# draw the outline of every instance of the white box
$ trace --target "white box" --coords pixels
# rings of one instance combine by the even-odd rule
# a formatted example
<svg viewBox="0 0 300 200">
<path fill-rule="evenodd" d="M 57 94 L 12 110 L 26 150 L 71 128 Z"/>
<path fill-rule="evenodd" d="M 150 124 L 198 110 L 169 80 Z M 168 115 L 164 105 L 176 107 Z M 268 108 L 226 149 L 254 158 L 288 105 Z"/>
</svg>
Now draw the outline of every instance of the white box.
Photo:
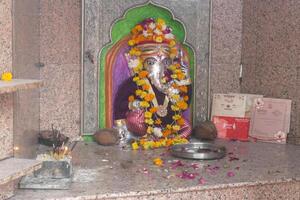
<svg viewBox="0 0 300 200">
<path fill-rule="evenodd" d="M 250 118 L 251 116 L 251 111 L 252 105 L 255 99 L 264 97 L 262 96 L 264 95 L 245 94 L 235 93 L 231 93 L 227 94 L 214 94 L 213 98 L 211 119 L 214 116 L 238 117 L 243 118 Z"/>
</svg>

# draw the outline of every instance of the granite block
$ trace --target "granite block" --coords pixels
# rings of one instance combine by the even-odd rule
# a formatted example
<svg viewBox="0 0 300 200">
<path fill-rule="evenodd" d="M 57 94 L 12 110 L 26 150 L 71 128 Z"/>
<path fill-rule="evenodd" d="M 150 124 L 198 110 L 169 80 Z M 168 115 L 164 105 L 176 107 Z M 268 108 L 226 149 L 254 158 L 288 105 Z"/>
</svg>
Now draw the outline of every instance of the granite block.
<svg viewBox="0 0 300 200">
<path fill-rule="evenodd" d="M 0 79 L 0 94 L 9 93 L 15 92 L 19 90 L 25 90 L 39 88 L 41 85 L 42 87 L 42 81 L 38 80 L 24 79 L 13 79 L 10 81 L 1 81 Z"/>
<path fill-rule="evenodd" d="M 20 91 L 14 95 L 14 108 L 15 110 L 14 115 L 13 128 L 14 132 L 14 136 L 13 140 L 15 149 L 14 152 L 14 157 L 21 158 L 28 158 L 32 159 L 36 158 L 36 151 L 38 143 L 38 136 L 40 125 L 40 94 L 39 90 L 28 90 L 26 91 Z"/>
<path fill-rule="evenodd" d="M 13 66 L 14 76 L 18 78 L 32 78 L 39 79 L 39 67 L 36 65 L 40 62 L 39 56 L 40 58 L 40 41 L 39 16 L 31 15 L 30 14 L 34 9 L 27 10 L 26 14 L 24 9 L 29 9 L 25 5 L 21 5 L 26 8 L 22 8 L 19 4 L 23 4 L 22 1 L 15 1 L 14 5 L 18 5 L 18 7 L 14 9 L 14 21 L 13 25 L 14 30 L 13 39 Z M 22 10 L 22 12 L 19 11 Z"/>
<path fill-rule="evenodd" d="M 265 65 L 266 64 L 257 65 L 256 70 L 256 76 L 259 80 L 258 85 L 259 83 L 259 87 L 257 88 L 258 92 L 263 94 L 269 97 L 282 98 L 294 98 L 297 91 L 297 72 L 295 67 L 293 66 L 282 65 L 278 65 L 270 63 L 271 64 Z"/>
<path fill-rule="evenodd" d="M 14 75 L 16 78 L 31 79 L 40 79 L 40 67 L 42 66 L 40 63 L 40 0 L 25 0 L 21 1 L 15 0 L 13 3 L 13 14 L 14 20 L 13 27 L 14 31 L 13 38 L 13 65 Z M 40 111 L 39 113 L 40 105 L 40 96 L 39 89 L 32 90 L 20 91 L 14 94 L 14 119 L 13 123 L 14 135 L 14 147 L 15 145 L 14 157 L 23 158 L 36 158 L 37 136 L 40 125 Z"/>
<path fill-rule="evenodd" d="M 12 94 L 4 94 L 0 95 L 0 124 L 1 128 L 0 135 L 0 160 L 2 159 L 13 155 L 13 105 Z"/>
<path fill-rule="evenodd" d="M 186 192 L 172 192 L 161 194 L 146 195 L 142 196 L 115 198 L 106 198 L 104 199 L 119 200 L 147 200 L 151 199 L 160 200 L 176 199 L 181 200 L 199 200 L 199 197 L 201 197 L 201 200 L 212 200 L 216 199 L 221 200 L 237 200 L 246 199 L 257 200 L 261 199 L 284 200 L 282 199 L 289 200 L 297 200 L 300 194 L 299 192 L 300 186 L 300 182 L 289 182 L 285 183 L 266 184 L 257 186 L 244 186 L 233 188 L 226 188 L 214 189 L 203 191 L 195 191 L 197 190 Z M 86 199 L 85 197 L 81 199 Z"/>
<path fill-rule="evenodd" d="M 80 67 L 81 37 L 81 1 L 68 0 L 64 1 L 60 0 L 43 0 L 39 2 L 41 7 L 40 30 L 40 56 L 41 62 L 45 64 L 45 67 L 41 69 L 41 79 L 45 79 L 45 88 L 41 93 L 41 106 L 40 111 L 41 129 L 50 129 L 52 124 L 68 136 L 77 136 L 80 132 L 80 91 L 81 71 Z"/>
<path fill-rule="evenodd" d="M 56 128 L 66 135 L 72 137 L 80 135 L 80 66 L 76 64 L 68 64 L 60 65 L 52 64 L 48 64 L 40 70 L 41 78 L 44 82 L 44 86 L 41 91 L 40 100 L 40 130 L 51 130 L 51 123 Z"/>
<path fill-rule="evenodd" d="M 252 67 L 249 67 L 250 68 L 254 68 L 255 66 L 256 59 L 257 53 L 257 35 L 256 33 L 257 29 L 256 24 L 257 26 L 256 19 L 256 4 L 252 2 L 258 1 L 256 0 L 244 0 L 243 3 L 242 28 L 242 64 L 245 65 L 252 64 Z M 247 66 L 245 69 L 248 68 Z"/>
<path fill-rule="evenodd" d="M 80 64 L 81 34 L 81 0 L 41 0 L 40 3 L 41 14 L 40 19 L 40 58 L 42 63 L 49 64 Z"/>
<path fill-rule="evenodd" d="M 21 0 L 23 1 L 14 0 L 13 3 L 13 9 L 18 12 L 18 15 L 31 15 L 37 17 L 39 17 L 40 13 L 40 9 L 39 5 L 40 0 Z M 31 12 L 28 12 L 29 11 Z"/>
<path fill-rule="evenodd" d="M 240 91 L 239 78 L 239 73 L 240 65 L 238 64 L 212 64 L 211 69 L 211 94 L 218 93 L 226 93 L 233 92 L 237 93 Z"/>
<path fill-rule="evenodd" d="M 14 194 L 14 182 L 11 182 L 9 183 L 1 185 L 0 183 L 0 200 L 5 200 L 13 196 Z"/>
<path fill-rule="evenodd" d="M 30 174 L 36 170 L 41 168 L 42 164 L 42 162 L 41 161 L 25 159 L 9 158 L 4 160 L 0 161 L 0 185 L 6 184 L 11 182 L 25 175 Z"/>
<path fill-rule="evenodd" d="M 84 65 L 83 74 L 83 94 L 84 102 L 82 111 L 84 114 L 82 125 L 83 125 L 82 130 L 86 133 L 93 133 L 97 129 L 98 125 L 98 71 L 99 61 L 98 57 L 99 53 L 99 49 L 98 45 L 100 41 L 99 34 L 100 29 L 100 25 L 97 20 L 100 16 L 100 1 L 96 0 L 91 0 L 89 1 L 85 1 L 84 17 L 85 21 L 85 27 L 89 27 L 83 30 L 84 34 L 84 50 L 83 61 Z"/>
<path fill-rule="evenodd" d="M 241 62 L 242 35 L 242 0 L 225 1 L 227 0 L 214 0 L 213 3 L 212 29 L 212 64 L 240 64 Z"/>
<path fill-rule="evenodd" d="M 0 16 L 0 20 L 1 24 L 0 29 L 0 72 L 2 75 L 3 71 L 10 71 L 12 66 L 12 39 L 11 41 L 12 35 L 12 19 L 11 15 L 12 3 L 10 0 L 1 0 L 0 3 L 0 11 L 1 9 Z"/>
<path fill-rule="evenodd" d="M 246 0 L 244 3 L 244 12 L 243 17 L 244 25 L 243 36 L 244 34 L 243 49 L 243 56 L 244 74 L 242 92 L 259 93 L 264 94 L 270 97 L 283 98 L 288 98 L 292 99 L 291 135 L 288 141 L 294 143 L 299 143 L 299 111 L 299 107 L 298 76 L 299 59 L 298 58 L 300 51 L 299 47 L 300 43 L 299 33 L 300 29 L 300 17 L 296 14 L 300 12 L 300 2 L 291 0 L 289 1 L 251 1 Z"/>
<path fill-rule="evenodd" d="M 0 74 L 6 71 L 12 71 L 12 40 L 11 42 L 12 34 L 12 19 L 11 15 L 12 3 L 10 0 L 1 0 L 0 3 L 0 35 Z M 6 94 L 4 95 L 0 95 L 0 128 L 1 126 L 0 135 L 0 160 L 4 158 L 12 155 L 13 137 L 13 119 L 12 94 Z"/>
<path fill-rule="evenodd" d="M 94 143 L 78 143 L 73 153 L 74 178 L 70 190 L 63 191 L 35 190 L 18 190 L 13 200 L 28 198 L 32 200 L 41 199 L 71 200 L 80 199 L 159 199 L 201 199 L 242 199 L 298 199 L 300 191 L 300 180 L 299 159 L 293 155 L 300 153 L 300 147 L 295 145 L 287 145 L 264 143 L 236 142 L 221 140 L 214 141 L 219 145 L 224 145 L 227 149 L 228 153 L 224 159 L 211 161 L 187 160 L 179 159 L 184 166 L 175 167 L 171 164 L 179 160 L 171 156 L 168 151 L 161 149 L 149 151 L 125 151 L 121 150 L 117 147 L 108 147 L 100 146 Z M 197 178 L 193 179 L 183 179 L 176 176 L 185 170 L 189 172 L 194 172 L 198 173 Z M 152 160 L 157 157 L 161 157 L 164 161 L 164 165 L 160 167 L 154 165 Z M 199 183 L 199 177 L 204 177 L 205 182 Z M 199 167 L 193 170 L 190 166 L 192 164 Z M 232 172 L 234 176 L 228 176 L 228 172 Z M 215 168 L 213 173 L 209 168 Z"/>
</svg>

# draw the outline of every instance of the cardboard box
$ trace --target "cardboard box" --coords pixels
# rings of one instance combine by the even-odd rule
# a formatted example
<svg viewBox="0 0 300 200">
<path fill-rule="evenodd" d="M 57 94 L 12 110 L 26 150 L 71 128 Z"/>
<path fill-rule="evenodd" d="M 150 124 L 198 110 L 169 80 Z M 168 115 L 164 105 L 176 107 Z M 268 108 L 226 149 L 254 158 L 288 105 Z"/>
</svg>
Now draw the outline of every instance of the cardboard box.
<svg viewBox="0 0 300 200">
<path fill-rule="evenodd" d="M 253 138 L 267 142 L 286 143 L 287 134 L 289 133 L 290 127 L 291 104 L 291 100 L 285 99 L 262 98 L 258 105 L 256 104 L 253 105 L 252 110 L 251 122 L 250 131 L 249 135 Z"/>
<path fill-rule="evenodd" d="M 248 118 L 228 117 L 220 116 L 214 116 L 212 120 L 216 127 L 218 132 L 218 138 L 233 139 L 237 140 L 246 141 L 248 140 L 248 136 L 250 124 L 250 119 Z"/>
<path fill-rule="evenodd" d="M 229 93 L 231 94 L 214 94 L 213 98 L 212 109 L 211 117 L 218 116 L 236 117 L 241 118 L 250 118 L 252 105 L 255 99 L 264 97 L 262 96 L 264 95 L 243 94 L 233 93 Z"/>
</svg>

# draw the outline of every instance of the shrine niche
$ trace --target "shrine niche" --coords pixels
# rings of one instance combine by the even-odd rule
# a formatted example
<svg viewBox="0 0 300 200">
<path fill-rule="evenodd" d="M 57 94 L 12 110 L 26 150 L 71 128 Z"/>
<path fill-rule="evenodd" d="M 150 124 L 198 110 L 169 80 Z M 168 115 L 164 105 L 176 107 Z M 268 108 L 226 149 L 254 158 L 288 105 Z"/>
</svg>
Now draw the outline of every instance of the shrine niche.
<svg viewBox="0 0 300 200">
<path fill-rule="evenodd" d="M 192 123 L 192 99 L 194 64 L 194 53 L 191 47 L 185 43 L 185 39 L 186 31 L 184 25 L 174 17 L 170 10 L 150 3 L 145 5 L 129 9 L 125 14 L 123 18 L 116 21 L 111 28 L 111 43 L 103 48 L 100 55 L 99 111 L 99 126 L 102 128 L 111 128 L 116 120 L 124 120 L 127 125 L 129 131 L 140 137 L 154 139 L 174 137 L 186 138 L 190 135 Z"/>
</svg>

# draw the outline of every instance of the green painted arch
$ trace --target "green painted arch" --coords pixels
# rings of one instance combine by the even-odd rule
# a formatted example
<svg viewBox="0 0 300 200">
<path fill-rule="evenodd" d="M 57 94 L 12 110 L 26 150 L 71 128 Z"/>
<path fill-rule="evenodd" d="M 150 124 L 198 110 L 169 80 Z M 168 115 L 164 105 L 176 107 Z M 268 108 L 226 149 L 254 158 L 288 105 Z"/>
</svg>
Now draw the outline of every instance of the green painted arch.
<svg viewBox="0 0 300 200">
<path fill-rule="evenodd" d="M 195 56 L 194 50 L 185 41 L 186 34 L 186 30 L 184 24 L 175 18 L 172 12 L 168 9 L 152 3 L 149 3 L 142 5 L 131 8 L 127 10 L 122 18 L 116 20 L 112 26 L 110 34 L 111 42 L 103 47 L 100 52 L 99 61 L 100 65 L 99 76 L 99 97 L 98 95 L 99 103 L 99 128 L 105 128 L 105 124 L 106 120 L 105 115 L 106 114 L 105 107 L 105 89 L 106 85 L 105 80 L 105 70 L 106 56 L 111 47 L 112 47 L 120 40 L 124 37 L 130 34 L 131 30 L 134 26 L 142 21 L 147 18 L 155 18 L 153 19 L 161 18 L 165 21 L 168 26 L 172 28 L 172 32 L 175 36 L 177 41 L 181 43 L 183 47 L 187 50 L 190 60 L 190 67 L 191 77 L 194 83 Z"/>
</svg>

